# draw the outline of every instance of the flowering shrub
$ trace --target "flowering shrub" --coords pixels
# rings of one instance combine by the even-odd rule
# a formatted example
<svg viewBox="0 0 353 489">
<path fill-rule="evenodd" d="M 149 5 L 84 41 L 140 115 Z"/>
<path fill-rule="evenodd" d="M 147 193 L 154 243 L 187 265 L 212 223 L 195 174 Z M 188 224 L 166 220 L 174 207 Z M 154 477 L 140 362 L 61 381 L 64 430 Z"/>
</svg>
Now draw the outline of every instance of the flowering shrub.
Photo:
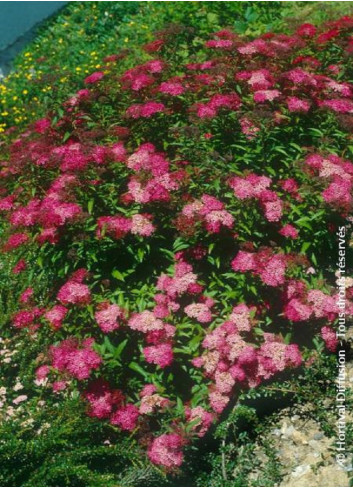
<svg viewBox="0 0 353 489">
<path fill-rule="evenodd" d="M 291 9 L 281 2 L 242 2 L 238 3 L 226 2 L 222 4 L 205 2 L 177 4 L 177 2 L 156 4 L 134 0 L 121 2 L 98 1 L 84 2 L 70 2 L 54 16 L 41 25 L 36 37 L 14 61 L 16 70 L 8 74 L 0 83 L 0 133 L 20 127 L 24 127 L 30 121 L 44 113 L 42 109 L 56 106 L 66 98 L 68 93 L 74 91 L 84 76 L 89 83 L 102 73 L 101 69 L 107 63 L 118 61 L 128 68 L 136 57 L 144 59 L 144 53 L 139 46 L 152 40 L 151 49 L 158 49 L 159 41 L 152 41 L 153 33 L 171 23 L 187 25 L 186 35 L 196 29 L 200 33 L 208 32 L 228 23 L 230 19 L 237 18 L 235 24 L 240 32 L 248 31 L 252 33 L 265 32 L 268 24 L 282 24 L 284 11 Z M 114 54 L 119 49 L 127 55 L 127 60 L 119 54 Z M 325 15 L 330 19 L 330 8 L 326 9 Z M 347 10 L 341 7 L 342 14 Z"/>
<path fill-rule="evenodd" d="M 349 131 L 353 123 L 352 87 L 347 59 L 352 55 L 352 18 L 345 17 L 319 28 L 305 23 L 291 35 L 267 33 L 251 41 L 224 28 L 207 40 L 195 39 L 183 65 L 173 62 L 173 53 L 184 38 L 174 26 L 158 33 L 156 39 L 144 46 L 147 61 L 123 72 L 116 59 L 84 79 L 80 90 L 2 149 L 0 207 L 6 229 L 1 247 L 12 268 L 18 291 L 16 310 L 7 327 L 27 331 L 31 341 L 39 340 L 43 331 L 52 344 L 38 356 L 34 383 L 59 395 L 77 387 L 86 405 L 87 414 L 134 436 L 152 463 L 171 471 L 183 464 L 183 450 L 194 440 L 202 438 L 227 410 L 234 408 L 240 393 L 255 388 L 315 359 L 316 336 L 321 336 L 330 352 L 337 347 L 334 334 L 338 313 L 335 285 L 336 233 L 338 226 L 351 221 L 353 172 Z M 347 315 L 353 314 L 353 284 L 347 281 Z"/>
</svg>

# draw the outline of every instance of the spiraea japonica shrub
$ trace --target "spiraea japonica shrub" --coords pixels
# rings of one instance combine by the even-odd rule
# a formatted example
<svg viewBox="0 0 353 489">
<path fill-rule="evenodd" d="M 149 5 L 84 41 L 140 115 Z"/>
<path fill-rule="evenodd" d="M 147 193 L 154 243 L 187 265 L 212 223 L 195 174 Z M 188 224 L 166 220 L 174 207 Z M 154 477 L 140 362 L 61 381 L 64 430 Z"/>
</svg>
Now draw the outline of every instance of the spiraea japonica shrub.
<svg viewBox="0 0 353 489">
<path fill-rule="evenodd" d="M 352 76 L 349 59 L 352 55 L 352 18 L 346 17 L 318 28 L 304 23 L 291 35 L 267 33 L 252 41 L 225 29 L 202 41 L 176 25 L 157 34 L 155 40 L 144 46 L 145 61 L 124 72 L 119 69 L 123 52 L 106 57 L 102 69 L 86 77 L 77 93 L 72 94 L 59 110 L 40 120 L 1 149 L 1 208 L 3 223 L 3 255 L 12 271 L 8 278 L 18 296 L 5 299 L 16 302 L 16 310 L 8 314 L 7 329 L 13 334 L 28 335 L 28 343 L 45 341 L 36 361 L 33 383 L 45 393 L 53 390 L 58 399 L 78 390 L 86 406 L 86 415 L 113 426 L 135 439 L 153 464 L 173 471 L 183 463 L 183 449 L 205 435 L 236 403 L 240 393 L 275 380 L 279 375 L 315 361 L 319 335 L 329 352 L 337 349 L 335 330 L 338 314 L 336 280 L 337 229 L 345 224 L 348 244 L 351 222 L 353 170 L 350 133 L 353 123 Z M 352 282 L 347 280 L 347 315 L 352 314 Z"/>
</svg>

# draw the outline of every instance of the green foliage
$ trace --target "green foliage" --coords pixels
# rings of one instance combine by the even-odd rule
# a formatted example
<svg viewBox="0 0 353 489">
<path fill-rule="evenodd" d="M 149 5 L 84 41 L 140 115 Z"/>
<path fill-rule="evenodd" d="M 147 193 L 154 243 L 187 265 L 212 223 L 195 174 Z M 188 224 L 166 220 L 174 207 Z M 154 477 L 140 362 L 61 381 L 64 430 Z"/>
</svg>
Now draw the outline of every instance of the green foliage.
<svg viewBox="0 0 353 489">
<path fill-rule="evenodd" d="M 111 428 L 106 429 L 98 422 L 84 416 L 84 408 L 80 400 L 68 400 L 53 403 L 47 400 L 45 406 L 36 407 L 34 400 L 24 421 L 2 421 L 0 428 L 0 462 L 1 466 L 0 479 L 0 484 L 4 486 L 43 486 L 47 487 L 64 486 L 114 486 L 129 465 L 139 471 L 143 470 L 141 458 L 132 440 L 122 438 Z"/>
</svg>

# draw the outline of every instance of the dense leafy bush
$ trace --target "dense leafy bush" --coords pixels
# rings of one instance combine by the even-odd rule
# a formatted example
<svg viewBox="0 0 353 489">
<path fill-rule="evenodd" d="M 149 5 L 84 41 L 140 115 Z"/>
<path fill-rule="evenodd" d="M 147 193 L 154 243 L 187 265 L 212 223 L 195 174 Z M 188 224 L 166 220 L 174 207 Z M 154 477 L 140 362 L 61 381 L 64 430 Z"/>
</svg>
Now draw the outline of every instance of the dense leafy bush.
<svg viewBox="0 0 353 489">
<path fill-rule="evenodd" d="M 11 404 L 26 406 L 39 393 L 62 405 L 79 396 L 92 423 L 78 412 L 75 419 L 90 438 L 90 427 L 115 433 L 114 444 L 125 436 L 156 465 L 172 472 L 183 463 L 183 451 L 192 457 L 193 445 L 226 417 L 231 421 L 238 416 L 238 397 L 302 365 L 310 365 L 325 345 L 332 352 L 338 346 L 334 330 L 338 316 L 336 283 L 337 229 L 351 220 L 353 171 L 350 132 L 353 108 L 350 63 L 352 18 L 346 17 L 318 28 L 306 23 L 290 35 L 266 33 L 253 40 L 224 29 L 203 40 L 187 27 L 169 26 L 143 47 L 144 62 L 125 71 L 125 52 L 105 58 L 99 69 L 85 78 L 79 91 L 1 149 L 1 201 L 4 261 L 1 273 L 6 285 L 2 299 L 4 332 L 28 342 L 34 353 L 24 366 L 9 365 L 27 372 L 28 385 L 11 389 Z M 88 461 L 80 450 L 74 457 L 90 483 L 97 484 Z M 42 454 L 55 450 L 61 438 L 48 438 L 32 464 L 41 464 Z M 347 284 L 347 314 L 352 314 L 352 283 Z M 25 435 L 14 452 L 31 450 Z M 49 483 L 66 483 L 65 476 L 59 471 Z M 34 484 L 44 475 L 22 476 Z M 83 483 L 68 475 L 71 484 Z M 347 244 L 352 229 L 347 224 Z M 5 419 L 11 424 L 11 408 Z"/>
</svg>

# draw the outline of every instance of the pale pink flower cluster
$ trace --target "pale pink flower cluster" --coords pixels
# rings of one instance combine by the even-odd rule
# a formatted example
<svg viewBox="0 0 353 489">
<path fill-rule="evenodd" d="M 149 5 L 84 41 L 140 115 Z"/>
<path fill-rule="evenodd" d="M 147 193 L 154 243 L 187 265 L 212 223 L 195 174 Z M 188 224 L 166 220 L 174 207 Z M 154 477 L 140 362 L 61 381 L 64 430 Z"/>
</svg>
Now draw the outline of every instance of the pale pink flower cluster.
<svg viewBox="0 0 353 489">
<path fill-rule="evenodd" d="M 58 329 L 60 328 L 65 317 L 68 311 L 69 310 L 65 307 L 59 304 L 54 306 L 44 314 L 45 319 L 47 319 L 50 324 L 53 328 Z"/>
<path fill-rule="evenodd" d="M 229 181 L 230 186 L 233 190 L 236 197 L 242 200 L 247 199 L 255 199 L 259 200 L 264 210 L 265 216 L 269 222 L 279 221 L 282 216 L 282 209 L 283 205 L 281 200 L 276 193 L 268 189 L 272 181 L 269 177 L 261 176 L 252 173 L 244 177 L 232 177 Z"/>
<path fill-rule="evenodd" d="M 322 196 L 324 200 L 335 208 L 342 209 L 350 209 L 353 203 L 352 191 L 353 185 L 353 164 L 333 154 L 324 157 L 318 154 L 312 154 L 306 158 L 305 163 L 317 173 L 319 177 L 325 180 L 328 180 L 329 184 L 322 193 Z"/>
<path fill-rule="evenodd" d="M 236 257 L 231 261 L 232 270 L 241 272 L 250 271 L 254 273 L 252 274 L 258 275 L 264 284 L 274 287 L 284 284 L 287 265 L 288 260 L 286 255 L 282 254 L 275 254 L 270 249 L 255 253 L 239 251 Z"/>
<path fill-rule="evenodd" d="M 67 305 L 68 304 L 88 304 L 91 300 L 91 294 L 88 286 L 76 281 L 70 280 L 64 284 L 60 289 L 57 295 L 57 299 L 63 304 Z"/>
<path fill-rule="evenodd" d="M 155 230 L 155 226 L 151 223 L 150 218 L 145 215 L 140 214 L 136 214 L 131 217 L 131 233 L 136 235 L 143 236 L 150 236 Z"/>
<path fill-rule="evenodd" d="M 152 312 L 146 310 L 140 313 L 136 313 L 132 315 L 128 322 L 129 328 L 140 331 L 144 333 L 147 333 L 151 331 L 161 330 L 165 327 L 163 323 L 159 318 L 158 320 Z"/>
<path fill-rule="evenodd" d="M 171 365 L 173 361 L 173 354 L 172 345 L 169 343 L 159 343 L 159 344 L 143 348 L 143 353 L 147 362 L 155 364 L 163 368 Z"/>
<path fill-rule="evenodd" d="M 119 328 L 118 318 L 120 320 L 123 316 L 123 312 L 121 308 L 116 304 L 103 303 L 105 304 L 101 304 L 102 308 L 95 313 L 95 318 L 100 328 L 104 333 L 108 333 L 113 331 Z"/>
<path fill-rule="evenodd" d="M 131 217 L 115 216 L 104 216 L 97 219 L 97 237 L 102 238 L 107 235 L 115 239 L 120 239 L 126 236 L 130 232 L 135 235 L 144 236 L 150 236 L 155 230 L 155 226 L 151 223 L 149 215 L 139 214 L 135 214 Z"/>
<path fill-rule="evenodd" d="M 164 434 L 154 439 L 150 445 L 148 451 L 148 456 L 152 463 L 157 465 L 161 465 L 169 469 L 178 467 L 182 464 L 183 460 L 183 456 L 182 449 L 184 442 L 180 435 L 173 433 L 171 434 Z"/>
<path fill-rule="evenodd" d="M 274 86 L 274 81 L 273 77 L 270 72 L 266 69 L 259 69 L 261 70 L 247 71 L 243 71 L 237 72 L 235 76 L 236 80 L 246 80 L 249 87 L 252 91 L 267 90 Z"/>
<path fill-rule="evenodd" d="M 268 101 L 272 102 L 274 100 L 279 97 L 280 97 L 281 93 L 279 90 L 273 89 L 275 90 L 261 90 L 255 91 L 254 96 L 254 101 L 257 103 L 262 103 Z"/>
<path fill-rule="evenodd" d="M 253 122 L 247 117 L 243 117 L 239 120 L 241 128 L 241 132 L 250 140 L 254 139 L 258 134 L 260 130 L 260 128 Z"/>
<path fill-rule="evenodd" d="M 143 144 L 128 158 L 127 163 L 128 168 L 134 171 L 135 175 L 131 176 L 128 185 L 128 192 L 124 198 L 139 203 L 146 203 L 154 201 L 168 201 L 170 198 L 170 192 L 179 188 L 180 184 L 180 180 L 184 175 L 183 171 L 170 172 L 170 165 L 162 153 L 157 152 L 154 145 L 150 143 Z"/>
<path fill-rule="evenodd" d="M 204 194 L 201 199 L 185 205 L 182 211 L 182 215 L 194 220 L 201 220 L 209 233 L 219 233 L 221 229 L 221 226 L 231 229 L 234 223 L 234 219 L 230 213 L 224 209 L 224 204 L 216 198 L 206 194 Z"/>
<path fill-rule="evenodd" d="M 328 295 L 317 289 L 312 289 L 308 291 L 304 283 L 297 281 L 291 281 L 287 286 L 287 290 L 284 299 L 286 303 L 284 309 L 284 315 L 290 320 L 294 322 L 305 321 L 312 317 L 319 319 L 325 318 L 332 322 L 337 317 L 339 310 L 337 303 L 337 297 Z M 348 311 L 350 306 L 350 301 L 347 301 Z"/>
<path fill-rule="evenodd" d="M 140 394 L 141 402 L 139 410 L 140 414 L 149 414 L 153 413 L 170 405 L 170 401 L 167 398 L 163 397 L 157 393 L 157 387 L 153 384 L 146 384 L 142 390 Z"/>
<path fill-rule="evenodd" d="M 236 326 L 238 331 L 251 331 L 251 314 L 252 310 L 244 303 L 242 303 L 237 306 L 233 308 L 232 312 L 229 317 L 229 321 Z"/>
<path fill-rule="evenodd" d="M 271 178 L 251 173 L 245 177 L 234 177 L 229 180 L 229 184 L 233 190 L 236 197 L 241 200 L 254 198 L 258 199 L 261 195 L 271 184 Z"/>
<path fill-rule="evenodd" d="M 321 336 L 325 343 L 326 348 L 330 351 L 335 353 L 338 345 L 338 339 L 336 333 L 332 328 L 328 326 L 325 326 L 321 328 Z"/>
<path fill-rule="evenodd" d="M 174 276 L 170 278 L 167 274 L 162 274 L 159 278 L 157 282 L 157 288 L 165 293 L 172 299 L 182 295 L 188 292 L 191 293 L 193 292 L 193 287 L 198 285 L 197 282 L 197 275 L 193 273 L 193 269 L 191 265 L 183 261 L 181 261 L 177 263 L 176 262 Z"/>
<path fill-rule="evenodd" d="M 211 321 L 212 319 L 212 314 L 210 308 L 204 303 L 192 303 L 185 307 L 184 311 L 188 317 L 197 319 L 200 323 L 207 323 Z"/>
<path fill-rule="evenodd" d="M 201 438 L 205 435 L 214 421 L 215 417 L 214 414 L 207 411 L 200 406 L 198 406 L 193 408 L 187 407 L 185 409 L 186 420 L 192 424 L 192 431 L 197 433 L 197 436 Z"/>
<path fill-rule="evenodd" d="M 201 357 L 194 359 L 193 363 L 196 367 L 204 369 L 205 373 L 213 382 L 210 386 L 209 397 L 211 407 L 217 413 L 221 413 L 228 403 L 234 387 L 239 384 L 243 386 L 253 387 L 259 385 L 263 380 L 268 379 L 277 373 L 282 371 L 286 368 L 299 366 L 302 360 L 298 345 L 294 344 L 286 345 L 280 338 L 268 333 L 264 333 L 264 341 L 259 347 L 255 347 L 246 341 L 242 335 L 250 332 L 250 310 L 244 303 L 234 308 L 228 320 L 206 335 L 202 345 L 206 349 Z"/>
</svg>

